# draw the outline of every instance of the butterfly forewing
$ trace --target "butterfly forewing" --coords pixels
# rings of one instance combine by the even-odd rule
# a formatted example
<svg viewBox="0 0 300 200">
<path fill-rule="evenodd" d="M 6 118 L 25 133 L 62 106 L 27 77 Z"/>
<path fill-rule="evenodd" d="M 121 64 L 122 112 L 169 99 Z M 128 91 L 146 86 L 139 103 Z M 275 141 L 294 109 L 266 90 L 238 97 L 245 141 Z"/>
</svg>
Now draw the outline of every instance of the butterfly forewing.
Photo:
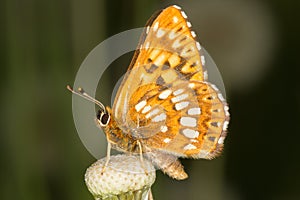
<svg viewBox="0 0 300 200">
<path fill-rule="evenodd" d="M 128 117 L 130 108 L 134 106 L 129 101 L 135 91 L 141 86 L 155 83 L 161 86 L 179 85 L 182 80 L 188 81 L 190 80 L 205 81 L 207 78 L 206 71 L 203 66 L 205 61 L 200 52 L 201 46 L 195 39 L 196 36 L 194 32 L 190 30 L 191 24 L 187 20 L 186 14 L 181 9 L 176 6 L 170 6 L 152 17 L 147 24 L 137 50 L 126 75 L 117 93 L 116 99 L 113 106 L 113 115 L 123 131 L 136 128 L 136 124 L 131 122 Z"/>
</svg>

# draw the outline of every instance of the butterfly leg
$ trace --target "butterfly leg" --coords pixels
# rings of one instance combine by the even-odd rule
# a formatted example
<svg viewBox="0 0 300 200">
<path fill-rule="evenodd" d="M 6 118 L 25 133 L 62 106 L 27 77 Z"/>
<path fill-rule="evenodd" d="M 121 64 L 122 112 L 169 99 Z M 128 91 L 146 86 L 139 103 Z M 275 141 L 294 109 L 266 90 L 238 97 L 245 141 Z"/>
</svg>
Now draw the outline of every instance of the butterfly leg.
<svg viewBox="0 0 300 200">
<path fill-rule="evenodd" d="M 144 170 L 146 175 L 148 175 L 148 172 L 144 164 L 143 155 L 142 146 L 139 140 L 137 140 L 138 148 L 139 146 L 140 159 L 142 167 Z"/>
<path fill-rule="evenodd" d="M 107 150 L 106 161 L 102 169 L 101 174 L 102 176 L 103 174 L 104 173 L 107 166 L 109 162 L 110 158 L 111 146 L 111 144 L 108 140 Z"/>
<path fill-rule="evenodd" d="M 153 197 L 151 189 L 150 188 L 148 196 L 148 200 L 154 200 Z"/>
</svg>

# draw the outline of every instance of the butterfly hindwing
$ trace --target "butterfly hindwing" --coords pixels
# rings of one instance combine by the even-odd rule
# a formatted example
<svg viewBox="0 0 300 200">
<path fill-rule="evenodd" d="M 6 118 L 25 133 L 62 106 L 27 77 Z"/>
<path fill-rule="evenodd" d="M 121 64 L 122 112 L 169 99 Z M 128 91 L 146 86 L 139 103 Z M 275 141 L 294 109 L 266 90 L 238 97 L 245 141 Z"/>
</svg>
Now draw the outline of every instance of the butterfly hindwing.
<svg viewBox="0 0 300 200">
<path fill-rule="evenodd" d="M 134 124 L 138 124 L 135 137 L 141 140 L 144 145 L 183 157 L 205 158 L 209 159 L 214 157 L 221 151 L 226 133 L 226 128 L 229 116 L 225 102 L 221 94 L 214 85 L 204 82 L 192 81 L 186 82 L 182 81 L 176 85 L 172 85 L 169 87 L 164 87 L 155 83 L 142 86 L 134 92 L 130 101 L 130 108 L 127 117 L 127 121 L 131 121 Z"/>
</svg>

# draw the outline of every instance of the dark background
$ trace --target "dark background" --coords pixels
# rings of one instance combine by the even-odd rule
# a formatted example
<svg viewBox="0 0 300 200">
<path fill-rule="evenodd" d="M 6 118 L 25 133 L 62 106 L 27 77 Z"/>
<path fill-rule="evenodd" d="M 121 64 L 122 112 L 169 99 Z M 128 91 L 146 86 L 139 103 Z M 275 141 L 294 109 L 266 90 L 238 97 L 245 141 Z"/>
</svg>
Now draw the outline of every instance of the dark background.
<svg viewBox="0 0 300 200">
<path fill-rule="evenodd" d="M 299 152 L 300 132 L 299 35 L 300 3 L 292 0 L 278 0 L 248 1 L 244 0 L 226 1 L 217 0 L 209 1 L 190 1 L 130 0 L 110 1 L 90 0 L 86 1 L 56 0 L 0 0 L 0 37 L 1 95 L 0 184 L 0 199 L 37 199 L 41 200 L 58 199 L 70 199 L 74 200 L 93 199 L 86 188 L 83 178 L 86 168 L 95 161 L 82 144 L 77 134 L 72 117 L 71 96 L 65 89 L 65 84 L 72 84 L 82 61 L 93 48 L 108 37 L 126 30 L 143 26 L 153 12 L 168 5 L 176 3 L 183 7 L 199 36 L 201 42 L 215 60 L 223 77 L 232 116 L 223 156 L 213 161 L 182 160 L 191 178 L 186 181 L 180 182 L 172 180 L 158 171 L 153 190 L 155 199 L 243 199 L 300 199 L 299 181 L 300 177 L 300 159 Z M 98 94 L 100 100 L 106 103 L 110 102 L 111 86 L 116 80 L 116 75 L 121 76 L 125 71 L 130 61 L 130 55 L 126 55 L 117 60 L 111 70 L 106 73 L 107 87 Z"/>
</svg>

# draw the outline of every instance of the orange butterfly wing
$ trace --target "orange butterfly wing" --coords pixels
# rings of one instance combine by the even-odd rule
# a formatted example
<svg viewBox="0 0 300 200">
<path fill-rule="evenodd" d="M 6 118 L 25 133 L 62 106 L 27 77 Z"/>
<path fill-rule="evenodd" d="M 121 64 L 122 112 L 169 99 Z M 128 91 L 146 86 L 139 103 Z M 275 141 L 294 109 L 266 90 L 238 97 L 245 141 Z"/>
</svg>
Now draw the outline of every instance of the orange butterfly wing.
<svg viewBox="0 0 300 200">
<path fill-rule="evenodd" d="M 113 115 L 117 123 L 124 133 L 131 134 L 135 137 L 141 140 L 146 147 L 157 149 L 184 157 L 207 158 L 212 158 L 219 152 L 222 147 L 229 115 L 225 101 L 215 86 L 205 82 L 207 79 L 207 73 L 204 67 L 205 60 L 201 52 L 201 45 L 195 40 L 196 34 L 190 30 L 191 24 L 187 20 L 186 14 L 177 6 L 170 6 L 157 14 L 150 19 L 147 24 L 141 39 L 139 48 L 136 52 L 127 72 L 119 89 L 113 107 Z"/>
<path fill-rule="evenodd" d="M 136 50 L 135 54 L 121 85 L 117 93 L 113 108 L 114 117 L 122 124 L 126 122 L 126 117 L 129 107 L 128 101 L 132 94 L 139 86 L 150 83 L 155 83 L 160 75 L 168 83 L 172 83 L 177 76 L 176 72 L 180 73 L 188 79 L 201 81 L 206 80 L 205 74 L 208 74 L 203 68 L 198 50 L 201 48 L 199 43 L 194 40 L 195 33 L 190 31 L 189 26 L 190 26 L 186 19 L 186 15 L 176 6 L 171 6 L 152 16 L 150 20 L 147 23 L 139 45 L 140 49 Z M 193 50 L 185 55 L 182 50 L 186 51 L 189 47 Z M 165 35 L 157 37 L 159 31 L 165 31 Z M 163 69 L 168 67 L 175 70 L 170 70 L 164 71 Z M 180 68 L 183 69 L 181 72 Z"/>
</svg>

